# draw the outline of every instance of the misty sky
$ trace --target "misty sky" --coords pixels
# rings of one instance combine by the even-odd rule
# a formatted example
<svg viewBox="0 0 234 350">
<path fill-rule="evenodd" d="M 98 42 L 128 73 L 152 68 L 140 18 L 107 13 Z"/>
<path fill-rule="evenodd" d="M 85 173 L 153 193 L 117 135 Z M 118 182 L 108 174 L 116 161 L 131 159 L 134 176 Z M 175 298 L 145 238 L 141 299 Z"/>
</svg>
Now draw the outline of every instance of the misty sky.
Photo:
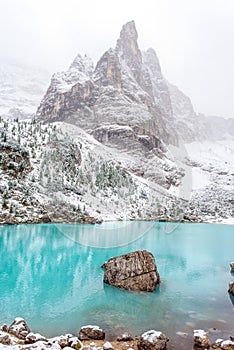
<svg viewBox="0 0 234 350">
<path fill-rule="evenodd" d="M 0 61 L 6 60 L 17 61 L 31 65 L 44 67 L 52 72 L 66 69 L 77 53 L 87 53 L 96 61 L 110 46 L 114 47 L 120 31 L 123 24 L 134 19 L 137 27 L 140 48 L 144 50 L 151 46 L 155 49 L 158 55 L 164 75 L 168 80 L 176 85 L 190 97 L 197 112 L 202 112 L 208 115 L 218 115 L 226 117 L 234 117 L 234 20 L 234 0 L 104 0 L 0 0 Z"/>
</svg>

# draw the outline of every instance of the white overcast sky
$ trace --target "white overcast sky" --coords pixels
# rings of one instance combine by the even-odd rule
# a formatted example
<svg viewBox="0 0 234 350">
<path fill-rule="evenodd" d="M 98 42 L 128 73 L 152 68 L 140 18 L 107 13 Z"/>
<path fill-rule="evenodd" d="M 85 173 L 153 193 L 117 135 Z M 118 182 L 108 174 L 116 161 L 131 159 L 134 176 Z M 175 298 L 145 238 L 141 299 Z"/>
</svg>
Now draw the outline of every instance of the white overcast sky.
<svg viewBox="0 0 234 350">
<path fill-rule="evenodd" d="M 137 27 L 140 48 L 144 50 L 152 46 L 157 52 L 164 75 L 168 80 L 176 85 L 190 97 L 197 112 L 202 112 L 209 115 L 217 115 L 234 118 L 234 0 L 96 0 L 0 0 L 0 60 L 14 60 L 31 65 L 44 67 L 52 72 L 66 69 L 77 53 L 88 53 L 95 61 L 110 47 L 114 47 L 120 31 L 123 24 L 134 19 Z"/>
</svg>

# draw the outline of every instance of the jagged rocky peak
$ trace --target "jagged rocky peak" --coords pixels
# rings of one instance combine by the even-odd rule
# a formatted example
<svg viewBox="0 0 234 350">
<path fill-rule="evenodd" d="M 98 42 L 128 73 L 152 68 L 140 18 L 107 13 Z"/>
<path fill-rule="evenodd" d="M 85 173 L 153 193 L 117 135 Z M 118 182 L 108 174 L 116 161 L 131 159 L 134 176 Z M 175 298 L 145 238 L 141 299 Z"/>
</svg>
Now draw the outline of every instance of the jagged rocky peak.
<svg viewBox="0 0 234 350">
<path fill-rule="evenodd" d="M 158 75 L 159 73 L 162 74 L 161 72 L 161 68 L 158 57 L 154 49 L 153 48 L 149 48 L 147 51 L 142 53 L 143 57 L 143 61 L 145 64 L 146 62 L 149 69 L 150 69 L 153 74 Z"/>
<path fill-rule="evenodd" d="M 77 56 L 67 72 L 55 75 L 45 97 L 38 110 L 38 116 L 45 121 L 58 120 L 68 121 L 92 132 L 98 126 L 105 124 L 117 124 L 143 127 L 156 137 L 167 143 L 176 144 L 176 136 L 172 128 L 167 126 L 164 121 L 172 115 L 168 89 L 162 74 L 156 53 L 151 48 L 146 52 L 144 61 L 137 42 L 138 36 L 134 21 L 124 24 L 115 48 L 111 48 L 104 53 L 98 62 L 92 75 L 92 70 L 90 60 L 86 57 Z"/>
<path fill-rule="evenodd" d="M 94 71 L 94 65 L 92 60 L 86 53 L 83 58 L 80 54 L 78 54 L 72 63 L 69 68 L 69 71 L 73 70 L 84 73 L 90 77 L 91 77 Z"/>
<path fill-rule="evenodd" d="M 143 52 L 143 62 L 150 80 L 152 87 L 152 93 L 154 97 L 155 104 L 157 105 L 160 110 L 165 121 L 170 120 L 173 116 L 173 112 L 172 108 L 170 95 L 166 80 L 165 79 L 162 74 L 160 65 L 159 60 L 156 53 L 154 49 L 150 48 L 145 52 Z"/>
<path fill-rule="evenodd" d="M 135 26 L 135 22 L 134 21 L 130 21 L 123 26 L 121 31 L 120 33 L 120 37 L 117 41 L 116 49 L 120 54 L 122 57 L 126 58 L 126 57 L 130 59 L 131 57 L 134 58 L 134 61 L 138 60 L 141 64 L 142 62 L 142 57 L 140 49 L 139 49 L 137 40 L 138 38 L 138 34 Z"/>
<path fill-rule="evenodd" d="M 130 70 L 132 75 L 140 86 L 146 91 L 144 81 L 142 74 L 142 55 L 137 43 L 138 36 L 135 25 L 134 20 L 125 24 L 122 28 L 120 34 L 120 38 L 117 40 L 116 49 L 121 59 L 125 61 Z"/>
<path fill-rule="evenodd" d="M 96 83 L 100 86 L 104 86 L 111 85 L 115 88 L 120 89 L 122 85 L 121 84 L 122 79 L 121 72 L 121 68 L 119 58 L 117 54 L 116 50 L 112 49 L 107 50 L 98 62 L 95 71 L 94 79 Z"/>
</svg>

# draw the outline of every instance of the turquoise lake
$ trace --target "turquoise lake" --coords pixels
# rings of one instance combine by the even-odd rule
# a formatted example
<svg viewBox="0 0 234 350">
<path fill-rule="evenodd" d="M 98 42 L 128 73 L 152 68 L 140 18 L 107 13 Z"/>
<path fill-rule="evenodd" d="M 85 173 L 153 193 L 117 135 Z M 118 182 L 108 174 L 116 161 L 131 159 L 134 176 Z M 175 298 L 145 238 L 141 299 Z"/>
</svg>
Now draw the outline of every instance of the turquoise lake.
<svg viewBox="0 0 234 350">
<path fill-rule="evenodd" d="M 69 332 L 76 334 L 81 326 L 87 324 L 97 324 L 105 330 L 109 339 L 126 331 L 137 334 L 150 329 L 162 330 L 170 337 L 177 337 L 176 332 L 191 332 L 195 328 L 212 329 L 214 339 L 231 335 L 234 329 L 234 307 L 228 293 L 228 283 L 234 279 L 230 272 L 229 263 L 234 260 L 234 226 L 228 225 L 196 224 L 174 224 L 147 222 L 114 222 L 98 225 L 74 225 L 52 224 L 8 226 L 0 226 L 0 324 L 9 323 L 17 316 L 24 317 L 31 329 L 47 336 L 52 336 Z M 133 251 L 139 249 L 146 249 L 154 254 L 162 283 L 153 293 L 145 293 L 131 292 L 104 285 L 102 264 L 111 257 Z"/>
</svg>

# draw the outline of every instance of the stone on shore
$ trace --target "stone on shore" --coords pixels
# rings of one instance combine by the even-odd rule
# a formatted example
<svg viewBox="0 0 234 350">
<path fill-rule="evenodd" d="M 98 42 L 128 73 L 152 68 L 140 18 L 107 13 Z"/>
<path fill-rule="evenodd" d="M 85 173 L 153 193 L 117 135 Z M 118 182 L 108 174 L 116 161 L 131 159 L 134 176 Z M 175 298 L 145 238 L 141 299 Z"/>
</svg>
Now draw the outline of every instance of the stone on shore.
<svg viewBox="0 0 234 350">
<path fill-rule="evenodd" d="M 102 265 L 102 267 L 105 268 L 104 278 L 104 282 L 110 285 L 128 290 L 152 292 L 160 282 L 160 278 L 157 269 L 154 257 L 151 253 L 145 250 L 141 251 L 140 250 L 112 258 Z"/>
<path fill-rule="evenodd" d="M 0 344 L 6 345 L 10 345 L 11 344 L 11 340 L 9 335 L 1 331 L 0 332 Z"/>
<path fill-rule="evenodd" d="M 211 347 L 210 346 L 210 340 L 209 340 L 207 332 L 206 332 L 203 330 L 197 329 L 199 330 L 194 330 L 194 347 L 205 348 L 203 349 Z"/>
<path fill-rule="evenodd" d="M 229 340 L 217 339 L 213 345 L 212 343 L 212 348 L 218 350 L 234 350 L 234 342 L 231 340 Z"/>
<path fill-rule="evenodd" d="M 32 344 L 36 342 L 41 341 L 48 342 L 48 339 L 41 335 L 42 334 L 36 333 L 31 332 L 29 333 L 28 333 L 25 339 L 25 344 Z"/>
<path fill-rule="evenodd" d="M 23 318 L 17 317 L 10 326 L 8 330 L 8 333 L 14 335 L 20 339 L 23 339 L 23 341 L 30 332 L 30 330 L 27 324 Z"/>
<path fill-rule="evenodd" d="M 167 347 L 167 342 L 170 340 L 160 331 L 150 330 L 141 335 L 141 336 L 137 344 L 138 350 L 165 350 Z"/>
<path fill-rule="evenodd" d="M 127 333 L 123 333 L 121 336 L 117 337 L 117 341 L 119 342 L 123 342 L 121 341 L 125 342 L 134 340 L 134 339 L 131 335 Z"/>
<path fill-rule="evenodd" d="M 104 342 L 103 349 L 104 350 L 113 350 L 113 347 L 111 343 L 110 342 L 106 342 L 105 344 Z"/>
<path fill-rule="evenodd" d="M 105 332 L 98 326 L 88 325 L 82 327 L 79 332 L 78 337 L 81 340 L 91 340 L 89 339 L 97 340 L 101 340 L 105 339 Z"/>
</svg>

